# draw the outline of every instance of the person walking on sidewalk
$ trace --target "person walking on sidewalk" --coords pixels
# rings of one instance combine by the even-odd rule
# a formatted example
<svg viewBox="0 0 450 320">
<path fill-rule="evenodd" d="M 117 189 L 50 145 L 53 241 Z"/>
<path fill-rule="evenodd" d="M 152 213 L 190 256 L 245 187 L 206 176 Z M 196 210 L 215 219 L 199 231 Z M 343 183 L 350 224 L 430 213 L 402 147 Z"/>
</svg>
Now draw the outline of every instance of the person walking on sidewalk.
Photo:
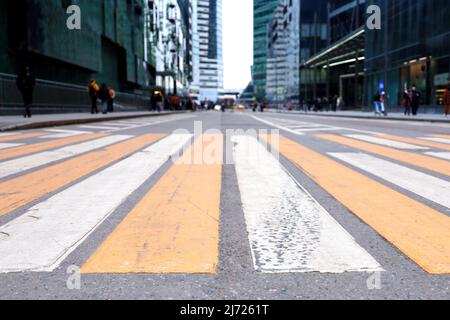
<svg viewBox="0 0 450 320">
<path fill-rule="evenodd" d="M 91 80 L 88 86 L 87 90 L 91 100 L 91 114 L 98 114 L 98 109 L 97 105 L 98 93 L 100 89 L 98 84 L 97 84 L 95 80 Z"/>
<path fill-rule="evenodd" d="M 383 91 L 381 94 L 380 99 L 380 110 L 382 115 L 387 116 L 387 96 L 386 92 Z"/>
<path fill-rule="evenodd" d="M 109 91 L 107 86 L 104 82 L 102 85 L 98 94 L 98 96 L 101 101 L 101 108 L 102 114 L 107 114 L 108 112 L 108 101 L 110 98 Z"/>
<path fill-rule="evenodd" d="M 402 106 L 404 107 L 404 115 L 406 116 L 410 116 L 411 114 L 411 91 L 406 89 L 405 90 L 403 94 Z"/>
<path fill-rule="evenodd" d="M 31 118 L 32 117 L 31 113 L 31 109 L 33 101 L 33 95 L 35 83 L 35 78 L 32 74 L 29 67 L 27 65 L 17 77 L 16 82 L 18 89 L 23 97 L 25 111 L 24 115 L 25 119 L 27 117 Z"/>
<path fill-rule="evenodd" d="M 446 118 L 450 113 L 450 81 L 445 92 L 444 97 L 444 114 Z"/>
<path fill-rule="evenodd" d="M 373 100 L 373 101 L 375 112 L 375 116 L 377 116 L 381 114 L 381 96 L 379 91 L 374 95 Z"/>
<path fill-rule="evenodd" d="M 413 116 L 417 116 L 419 108 L 420 108 L 421 93 L 418 91 L 416 85 L 413 85 L 411 91 L 411 104 L 412 112 Z"/>
<path fill-rule="evenodd" d="M 111 87 L 109 87 L 108 91 L 109 95 L 108 104 L 108 112 L 114 112 L 114 101 L 116 97 L 116 93 L 114 89 Z"/>
</svg>

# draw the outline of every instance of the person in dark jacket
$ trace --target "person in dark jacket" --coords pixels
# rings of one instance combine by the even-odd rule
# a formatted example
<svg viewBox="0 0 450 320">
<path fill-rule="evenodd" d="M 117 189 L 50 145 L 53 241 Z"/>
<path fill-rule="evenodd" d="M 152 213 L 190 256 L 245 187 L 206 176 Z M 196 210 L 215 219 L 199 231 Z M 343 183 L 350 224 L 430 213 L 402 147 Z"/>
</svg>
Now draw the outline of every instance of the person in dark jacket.
<svg viewBox="0 0 450 320">
<path fill-rule="evenodd" d="M 404 115 L 406 116 L 410 116 L 411 114 L 411 94 L 410 90 L 405 90 L 403 94 L 402 106 L 404 107 Z"/>
<path fill-rule="evenodd" d="M 35 78 L 32 74 L 29 67 L 27 65 L 18 76 L 16 81 L 17 87 L 21 94 L 23 99 L 24 103 L 25 110 L 24 117 L 32 117 L 31 113 L 31 109 L 33 101 L 33 95 L 35 83 Z"/>
<path fill-rule="evenodd" d="M 186 102 L 186 104 L 185 109 L 193 112 L 194 111 L 195 111 L 193 106 L 193 102 L 192 102 L 191 98 L 187 98 L 189 99 Z"/>
<path fill-rule="evenodd" d="M 416 85 L 413 85 L 411 91 L 411 104 L 412 112 L 413 116 L 416 116 L 420 107 L 421 96 L 421 92 L 418 91 Z"/>
<path fill-rule="evenodd" d="M 101 110 L 103 114 L 107 114 L 108 110 L 108 101 L 110 98 L 110 96 L 108 88 L 106 84 L 102 84 L 102 85 L 98 94 L 98 97 L 101 101 Z"/>
</svg>

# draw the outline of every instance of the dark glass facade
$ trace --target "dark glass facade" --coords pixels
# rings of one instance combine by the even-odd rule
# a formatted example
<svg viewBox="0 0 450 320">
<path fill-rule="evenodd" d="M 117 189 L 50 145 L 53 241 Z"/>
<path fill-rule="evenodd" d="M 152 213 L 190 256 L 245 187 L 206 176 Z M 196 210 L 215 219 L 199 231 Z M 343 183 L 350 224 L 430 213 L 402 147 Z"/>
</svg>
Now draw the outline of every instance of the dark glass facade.
<svg viewBox="0 0 450 320">
<path fill-rule="evenodd" d="M 217 27 L 218 29 L 217 18 L 218 11 L 217 8 L 217 0 L 209 0 L 209 30 L 208 28 L 209 35 L 208 58 L 211 59 L 218 59 L 218 43 L 217 38 L 218 32 Z"/>
<path fill-rule="evenodd" d="M 254 57 L 252 75 L 253 73 L 253 81 L 256 94 L 260 100 L 264 99 L 265 93 L 268 50 L 267 31 L 267 26 L 273 15 L 273 13 L 278 3 L 278 0 L 254 0 Z"/>
<path fill-rule="evenodd" d="M 440 112 L 442 101 L 443 90 L 450 79 L 450 0 L 370 0 L 367 4 L 374 4 L 380 6 L 382 14 L 382 30 L 366 30 L 365 53 L 365 81 L 367 102 L 369 106 L 371 98 L 383 82 L 386 91 L 389 96 L 389 107 L 394 108 L 399 107 L 403 89 L 415 83 L 422 94 L 422 104 L 429 106 L 421 111 L 430 112 Z"/>
</svg>

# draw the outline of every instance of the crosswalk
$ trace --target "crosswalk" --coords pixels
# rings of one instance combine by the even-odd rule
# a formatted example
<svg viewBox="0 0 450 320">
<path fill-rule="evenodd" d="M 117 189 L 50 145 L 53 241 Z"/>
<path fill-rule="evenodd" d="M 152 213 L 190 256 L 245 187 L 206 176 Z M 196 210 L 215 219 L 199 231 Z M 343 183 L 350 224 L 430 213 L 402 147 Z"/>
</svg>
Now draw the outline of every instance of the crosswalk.
<svg viewBox="0 0 450 320">
<path fill-rule="evenodd" d="M 50 133 L 54 136 L 48 141 L 23 142 L 31 137 L 38 138 L 50 131 L 3 135 L 0 149 L 0 273 L 31 272 L 54 272 L 73 253 L 138 190 L 159 173 L 160 177 L 129 210 L 125 217 L 83 262 L 82 274 L 156 273 L 216 274 L 220 263 L 219 252 L 221 226 L 221 205 L 222 183 L 222 164 L 209 162 L 200 156 L 200 162 L 190 161 L 198 153 L 210 152 L 213 148 L 222 156 L 225 138 L 222 134 L 206 135 L 153 133 L 136 136 L 115 131 L 87 132 L 77 134 L 64 129 Z M 335 145 L 332 152 L 317 151 L 297 140 L 293 140 L 284 134 L 252 136 L 241 134 L 232 136 L 234 166 L 247 236 L 254 270 L 263 273 L 307 273 L 381 272 L 387 268 L 370 249 L 360 243 L 291 173 L 268 147 L 273 145 L 283 158 L 303 173 L 389 243 L 427 272 L 435 274 L 450 274 L 450 163 L 445 143 L 424 138 L 447 139 L 434 136 L 407 137 L 360 132 L 351 134 L 337 130 L 313 131 L 316 139 Z M 277 126 L 284 128 L 287 121 Z M 262 196 L 261 185 L 266 190 Z"/>
</svg>

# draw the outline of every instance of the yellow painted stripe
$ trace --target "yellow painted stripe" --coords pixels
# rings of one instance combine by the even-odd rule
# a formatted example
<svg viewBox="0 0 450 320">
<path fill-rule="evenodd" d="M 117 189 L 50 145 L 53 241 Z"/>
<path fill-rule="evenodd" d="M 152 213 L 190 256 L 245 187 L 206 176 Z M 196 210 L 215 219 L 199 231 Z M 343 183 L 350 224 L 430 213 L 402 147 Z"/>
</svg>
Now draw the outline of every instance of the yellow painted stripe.
<svg viewBox="0 0 450 320">
<path fill-rule="evenodd" d="M 446 150 L 450 150 L 450 145 L 448 145 L 441 143 L 425 140 L 410 138 L 392 135 L 384 134 L 379 134 L 378 136 L 388 139 L 396 141 L 403 142 L 411 143 L 423 146 L 425 146 L 433 148 Z"/>
<path fill-rule="evenodd" d="M 21 140 L 43 136 L 47 134 L 48 136 L 48 133 L 40 132 L 29 132 L 31 133 L 27 133 L 10 135 L 2 137 L 0 135 L 0 142 L 7 142 Z"/>
<path fill-rule="evenodd" d="M 184 156 L 178 160 L 149 192 L 144 197 L 117 228 L 103 243 L 90 258 L 82 268 L 82 273 L 190 273 L 211 274 L 216 272 L 218 260 L 219 215 L 220 209 L 221 174 L 222 168 L 221 164 L 211 164 L 207 163 L 191 164 L 186 163 L 187 158 L 206 150 L 212 147 L 211 142 L 222 154 L 223 150 L 223 135 L 205 135 L 196 140 Z"/>
<path fill-rule="evenodd" d="M 67 185 L 72 182 L 108 165 L 164 137 L 162 134 L 148 134 L 113 145 L 101 150 L 89 153 L 43 169 L 32 173 L 9 180 L 0 184 L 0 216 L 6 215 L 16 209 L 38 199 L 43 196 Z"/>
<path fill-rule="evenodd" d="M 91 133 L 93 134 L 88 134 L 70 137 L 56 140 L 33 144 L 25 146 L 13 148 L 8 149 L 0 151 L 0 160 L 4 160 L 23 156 L 52 149 L 93 139 L 102 137 L 108 135 L 104 133 Z"/>
<path fill-rule="evenodd" d="M 334 142 L 357 149 L 367 152 L 379 155 L 402 162 L 406 163 L 410 165 L 422 168 L 442 174 L 450 176 L 450 163 L 444 160 L 438 159 L 420 154 L 398 150 L 373 144 L 335 135 L 323 134 L 317 136 L 323 139 Z"/>
<path fill-rule="evenodd" d="M 450 274 L 450 218 L 439 212 L 351 169 L 325 156 L 284 137 L 279 137 L 279 152 L 301 169 L 329 193 L 351 211 L 425 270 L 431 273 L 440 274 Z M 261 137 L 270 142 L 272 137 L 268 136 Z"/>
</svg>

